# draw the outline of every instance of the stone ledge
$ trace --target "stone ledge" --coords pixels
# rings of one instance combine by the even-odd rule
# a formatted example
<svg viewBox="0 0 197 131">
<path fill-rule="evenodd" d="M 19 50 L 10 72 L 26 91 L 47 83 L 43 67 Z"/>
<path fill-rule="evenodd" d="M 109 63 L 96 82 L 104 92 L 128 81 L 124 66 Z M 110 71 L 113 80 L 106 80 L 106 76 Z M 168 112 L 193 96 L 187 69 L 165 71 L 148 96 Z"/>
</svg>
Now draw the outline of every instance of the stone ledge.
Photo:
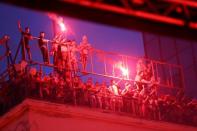
<svg viewBox="0 0 197 131">
<path fill-rule="evenodd" d="M 132 118 L 134 117 L 124 116 L 119 114 L 109 113 L 105 113 L 101 110 L 86 108 L 84 107 L 70 106 L 62 104 L 53 103 L 31 99 L 26 99 L 20 104 L 14 108 L 10 110 L 10 111 L 0 118 L 0 129 L 1 129 L 7 126 L 12 122 L 21 116 L 25 113 L 33 112 L 34 113 L 40 114 L 45 116 L 52 117 L 71 118 L 84 120 L 97 121 L 112 124 L 120 125 L 125 126 L 129 126 L 132 130 L 132 126 L 134 128 L 141 128 L 151 130 L 169 130 L 178 131 L 185 130 L 196 131 L 197 129 L 196 127 L 194 127 L 183 125 L 165 122 L 157 121 L 151 121 L 142 119 Z M 28 114 L 28 119 L 32 119 L 31 118 Z"/>
</svg>

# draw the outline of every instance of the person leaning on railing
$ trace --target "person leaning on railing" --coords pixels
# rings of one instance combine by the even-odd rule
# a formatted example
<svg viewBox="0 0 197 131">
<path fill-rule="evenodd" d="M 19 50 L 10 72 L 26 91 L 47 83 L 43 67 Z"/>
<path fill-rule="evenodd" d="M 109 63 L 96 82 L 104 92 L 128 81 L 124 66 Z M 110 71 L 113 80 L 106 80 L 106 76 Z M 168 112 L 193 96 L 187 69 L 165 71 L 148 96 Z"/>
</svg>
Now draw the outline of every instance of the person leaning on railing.
<svg viewBox="0 0 197 131">
<path fill-rule="evenodd" d="M 49 64 L 49 57 L 48 51 L 48 47 L 47 43 L 48 45 L 48 40 L 45 39 L 45 33 L 44 32 L 40 32 L 40 35 L 38 40 L 38 44 L 42 54 L 44 63 L 47 64 Z"/>
</svg>

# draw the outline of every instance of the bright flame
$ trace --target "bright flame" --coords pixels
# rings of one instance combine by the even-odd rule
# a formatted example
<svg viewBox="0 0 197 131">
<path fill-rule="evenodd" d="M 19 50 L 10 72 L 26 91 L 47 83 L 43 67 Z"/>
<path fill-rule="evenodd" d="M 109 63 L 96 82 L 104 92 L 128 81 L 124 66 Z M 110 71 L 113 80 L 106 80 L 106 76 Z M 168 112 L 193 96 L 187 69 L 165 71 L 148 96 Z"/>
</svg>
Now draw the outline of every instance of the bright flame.
<svg viewBox="0 0 197 131">
<path fill-rule="evenodd" d="M 67 32 L 67 27 L 65 26 L 64 21 L 62 17 L 58 16 L 57 15 L 52 13 L 48 13 L 49 18 L 55 21 L 58 25 L 59 26 L 61 31 L 63 32 Z"/>
<path fill-rule="evenodd" d="M 58 25 L 59 25 L 62 32 L 68 31 L 67 30 L 67 29 L 64 23 L 62 22 L 64 21 L 58 21 Z"/>
<path fill-rule="evenodd" d="M 123 77 L 124 76 L 128 76 L 129 75 L 129 71 L 128 68 L 124 68 L 122 62 L 120 62 L 116 64 L 115 63 L 115 67 L 119 68 L 122 72 Z"/>
<path fill-rule="evenodd" d="M 124 68 L 125 67 L 120 67 L 120 69 L 122 72 L 123 76 L 128 76 L 129 72 L 128 69 Z"/>
</svg>

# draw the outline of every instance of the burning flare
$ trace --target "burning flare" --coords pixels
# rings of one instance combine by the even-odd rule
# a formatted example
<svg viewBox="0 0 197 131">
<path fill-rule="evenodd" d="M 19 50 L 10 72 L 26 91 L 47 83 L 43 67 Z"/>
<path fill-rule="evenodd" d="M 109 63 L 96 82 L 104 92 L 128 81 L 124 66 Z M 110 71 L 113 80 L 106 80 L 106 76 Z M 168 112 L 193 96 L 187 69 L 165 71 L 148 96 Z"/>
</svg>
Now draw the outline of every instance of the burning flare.
<svg viewBox="0 0 197 131">
<path fill-rule="evenodd" d="M 126 68 L 124 67 L 122 62 L 117 62 L 119 63 L 115 64 L 115 67 L 121 70 L 122 72 L 123 77 L 124 76 L 128 76 L 129 75 L 129 71 L 128 68 Z"/>
<path fill-rule="evenodd" d="M 63 32 L 67 31 L 67 29 L 63 21 L 63 18 L 61 17 L 59 17 L 58 22 L 57 22 L 60 27 L 61 31 Z"/>
<path fill-rule="evenodd" d="M 128 76 L 129 72 L 127 68 L 121 67 L 120 66 L 120 70 L 122 71 L 123 76 Z"/>
<path fill-rule="evenodd" d="M 56 22 L 60 28 L 60 29 L 62 32 L 66 32 L 67 30 L 67 29 L 65 25 L 64 21 L 62 17 L 58 16 L 57 15 L 52 13 L 48 13 L 48 17 Z"/>
</svg>

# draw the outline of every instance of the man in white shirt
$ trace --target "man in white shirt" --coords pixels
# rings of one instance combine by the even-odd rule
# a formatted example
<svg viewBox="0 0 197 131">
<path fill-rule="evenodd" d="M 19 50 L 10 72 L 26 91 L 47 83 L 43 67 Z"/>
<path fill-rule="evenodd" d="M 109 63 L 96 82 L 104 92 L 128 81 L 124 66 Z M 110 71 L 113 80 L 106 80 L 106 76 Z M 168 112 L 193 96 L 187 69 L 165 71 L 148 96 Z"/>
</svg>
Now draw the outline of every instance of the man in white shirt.
<svg viewBox="0 0 197 131">
<path fill-rule="evenodd" d="M 120 97 L 120 91 L 118 87 L 118 85 L 121 81 L 120 79 L 118 82 L 114 82 L 116 81 L 112 79 L 109 87 L 109 90 L 111 93 L 110 105 L 112 110 L 115 111 L 116 109 L 116 104 L 118 104 L 118 108 L 119 112 L 122 106 L 122 99 L 121 98 L 123 97 Z"/>
</svg>

